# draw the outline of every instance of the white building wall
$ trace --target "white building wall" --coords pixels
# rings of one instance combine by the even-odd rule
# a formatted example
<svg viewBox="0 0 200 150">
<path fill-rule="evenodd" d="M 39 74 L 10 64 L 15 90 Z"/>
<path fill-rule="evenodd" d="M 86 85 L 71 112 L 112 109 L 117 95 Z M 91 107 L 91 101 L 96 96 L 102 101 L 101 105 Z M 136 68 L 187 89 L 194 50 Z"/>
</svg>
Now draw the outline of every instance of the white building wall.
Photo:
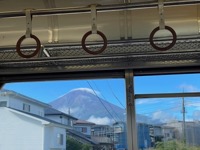
<svg viewBox="0 0 200 150">
<path fill-rule="evenodd" d="M 171 128 L 164 128 L 163 127 L 162 132 L 164 136 L 164 140 L 163 138 L 164 141 L 168 141 L 173 139 L 173 129 Z"/>
<path fill-rule="evenodd" d="M 74 125 L 75 130 L 83 133 L 84 134 L 90 136 L 91 136 L 91 126 L 87 125 Z M 82 132 L 81 129 L 82 128 L 87 128 L 87 132 Z"/>
<path fill-rule="evenodd" d="M 63 115 L 61 119 L 60 116 L 61 115 L 45 115 L 45 117 L 54 121 L 61 123 L 70 127 L 73 127 L 73 123 L 71 118 L 64 116 Z"/>
<path fill-rule="evenodd" d="M 5 96 L 4 94 L 0 94 L 0 101 L 6 101 L 7 102 L 7 106 L 9 102 L 9 97 Z"/>
<path fill-rule="evenodd" d="M 18 97 L 10 96 L 9 97 L 9 104 L 8 108 L 9 107 L 23 111 L 23 104 L 27 104 L 30 105 L 30 113 L 36 114 L 37 115 L 44 116 L 44 107 L 41 106 L 36 104 L 37 103 L 31 103 L 33 102 L 23 99 L 19 99 Z"/>
<path fill-rule="evenodd" d="M 54 127 L 46 126 L 44 130 L 44 149 L 47 150 L 66 150 L 66 130 L 64 128 Z M 63 136 L 63 144 L 60 144 L 58 141 L 58 134 L 62 134 Z"/>
<path fill-rule="evenodd" d="M 68 121 L 67 122 L 66 118 L 62 117 L 61 119 L 60 116 L 61 115 L 46 115 L 45 117 L 54 121 L 67 125 Z"/>
<path fill-rule="evenodd" d="M 157 136 L 162 136 L 162 129 L 159 127 L 153 127 L 154 129 L 154 135 Z"/>
<path fill-rule="evenodd" d="M 4 107 L 3 107 L 1 108 L 0 109 L 0 135 L 0 150 L 43 150 L 43 126 L 40 121 L 35 120 L 28 117 L 17 114 Z"/>
<path fill-rule="evenodd" d="M 62 148 L 62 150 L 65 150 L 66 146 L 66 130 L 62 128 L 54 127 L 54 137 L 56 137 L 56 140 L 54 140 L 54 144 L 55 148 Z M 63 136 L 63 145 L 60 145 L 57 141 L 57 136 L 58 134 L 62 134 Z"/>
<path fill-rule="evenodd" d="M 51 144 L 53 141 L 53 139 L 51 135 L 53 135 L 53 131 L 52 128 L 54 127 L 50 127 L 46 126 L 43 131 L 44 135 L 43 134 L 44 138 L 43 136 L 44 140 L 43 139 L 44 143 L 44 149 L 47 149 L 48 150 L 52 147 L 54 146 Z"/>
</svg>

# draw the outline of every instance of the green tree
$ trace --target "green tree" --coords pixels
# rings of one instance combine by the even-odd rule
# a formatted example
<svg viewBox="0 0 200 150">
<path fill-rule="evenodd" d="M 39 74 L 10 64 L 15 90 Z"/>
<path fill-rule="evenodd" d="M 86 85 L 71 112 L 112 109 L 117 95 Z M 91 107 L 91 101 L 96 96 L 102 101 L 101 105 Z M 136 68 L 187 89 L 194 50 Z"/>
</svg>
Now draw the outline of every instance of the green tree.
<svg viewBox="0 0 200 150">
<path fill-rule="evenodd" d="M 183 143 L 184 142 L 176 141 L 169 141 L 165 142 L 157 142 L 156 145 L 155 150 L 200 150 L 200 147 L 188 146 Z"/>
<path fill-rule="evenodd" d="M 91 148 L 91 146 L 87 144 L 85 144 L 82 146 L 82 150 L 90 150 Z"/>
<path fill-rule="evenodd" d="M 82 148 L 82 144 L 75 140 L 71 138 L 68 138 L 67 136 L 66 146 L 67 150 L 81 150 Z"/>
<path fill-rule="evenodd" d="M 67 150 L 90 150 L 91 149 L 91 145 L 87 144 L 82 144 L 72 138 L 67 137 L 66 144 L 66 146 Z"/>
</svg>

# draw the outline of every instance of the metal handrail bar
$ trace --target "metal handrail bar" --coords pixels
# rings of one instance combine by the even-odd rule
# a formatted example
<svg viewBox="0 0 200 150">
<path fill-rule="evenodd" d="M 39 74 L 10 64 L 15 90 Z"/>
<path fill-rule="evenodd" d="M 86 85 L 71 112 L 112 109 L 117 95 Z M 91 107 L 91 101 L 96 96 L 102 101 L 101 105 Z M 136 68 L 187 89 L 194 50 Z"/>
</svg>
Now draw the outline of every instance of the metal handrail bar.
<svg viewBox="0 0 200 150">
<path fill-rule="evenodd" d="M 135 94 L 135 99 L 142 99 L 149 98 L 147 99 L 152 98 L 171 98 L 186 97 L 200 97 L 200 92 L 192 92 L 190 93 L 166 93 L 152 94 Z"/>
<path fill-rule="evenodd" d="M 52 15 L 71 14 L 90 13 L 91 11 L 90 7 L 88 6 L 80 6 L 78 7 L 69 7 L 57 8 L 39 9 L 33 9 L 31 12 L 32 15 L 37 16 L 47 16 Z M 122 4 L 104 5 L 98 5 L 96 9 L 97 9 L 97 12 L 104 12 L 117 11 L 130 10 L 141 9 L 154 8 L 158 6 L 158 3 L 155 1 L 151 1 L 153 2 L 142 2 L 134 3 Z M 174 1 L 166 2 L 163 4 L 167 7 L 180 6 L 191 5 L 195 5 L 200 4 L 200 0 L 189 0 L 185 1 Z M 20 10 L 18 11 L 14 11 L 0 12 L 0 18 L 23 17 L 26 16 L 24 10 Z"/>
</svg>

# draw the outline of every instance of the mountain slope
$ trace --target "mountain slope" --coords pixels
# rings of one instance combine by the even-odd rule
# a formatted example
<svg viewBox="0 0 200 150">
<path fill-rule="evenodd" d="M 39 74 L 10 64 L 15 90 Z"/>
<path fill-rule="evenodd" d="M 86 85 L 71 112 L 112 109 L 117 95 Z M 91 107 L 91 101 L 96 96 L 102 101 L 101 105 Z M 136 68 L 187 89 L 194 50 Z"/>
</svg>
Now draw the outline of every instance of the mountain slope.
<svg viewBox="0 0 200 150">
<path fill-rule="evenodd" d="M 125 121 L 126 116 L 125 115 L 125 110 L 100 98 L 90 89 L 84 88 L 78 88 L 80 89 L 75 89 L 66 94 L 62 96 L 50 103 L 53 107 L 63 112 L 68 114 L 70 109 L 70 114 L 75 117 L 79 119 L 86 120 L 99 124 L 111 124 L 112 122 L 119 121 Z M 138 116 L 137 114 L 137 118 L 141 121 L 138 122 L 143 122 L 143 120 L 147 120 L 147 118 L 143 116 Z"/>
</svg>

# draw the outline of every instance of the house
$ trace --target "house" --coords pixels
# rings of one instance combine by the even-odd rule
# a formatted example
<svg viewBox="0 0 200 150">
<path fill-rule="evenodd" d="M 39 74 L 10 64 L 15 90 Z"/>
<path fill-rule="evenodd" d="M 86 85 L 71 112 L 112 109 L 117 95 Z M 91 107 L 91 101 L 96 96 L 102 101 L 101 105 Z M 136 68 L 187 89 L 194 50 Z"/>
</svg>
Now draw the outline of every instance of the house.
<svg viewBox="0 0 200 150">
<path fill-rule="evenodd" d="M 28 97 L 12 91 L 2 90 L 0 92 L 0 129 L 1 127 L 0 134 L 0 150 L 66 150 L 66 126 L 62 124 L 49 119 L 44 117 L 44 110 L 50 107 L 49 105 Z"/>
<path fill-rule="evenodd" d="M 169 141 L 175 139 L 174 127 L 172 127 L 164 125 L 163 127 L 162 125 L 162 130 L 163 140 L 164 142 Z"/>
<path fill-rule="evenodd" d="M 106 150 L 110 150 L 114 148 L 114 136 L 113 127 L 112 127 L 108 125 L 94 125 L 93 127 L 92 125 L 91 131 L 92 131 L 91 135 L 91 139 L 94 141 L 98 142 L 101 146 L 102 149 Z"/>
<path fill-rule="evenodd" d="M 114 132 L 114 140 L 115 148 L 118 150 L 126 150 L 127 148 L 127 132 L 126 123 L 124 122 L 117 122 L 113 124 Z M 137 123 L 137 130 L 138 144 L 138 148 L 141 149 L 145 149 L 151 147 L 151 143 L 150 130 L 150 126 L 148 124 L 142 123 Z"/>
<path fill-rule="evenodd" d="M 99 150 L 101 148 L 98 142 L 95 141 L 87 137 L 85 134 L 81 133 L 78 131 L 70 129 L 68 129 L 67 132 L 67 137 L 71 138 L 82 144 L 86 144 L 91 146 L 91 149 L 96 150 L 96 149 Z"/>
<path fill-rule="evenodd" d="M 84 134 L 88 137 L 91 138 L 91 129 L 93 125 L 94 127 L 95 123 L 90 122 L 82 120 L 78 120 L 74 122 L 74 128 L 75 130 Z"/>
<path fill-rule="evenodd" d="M 114 140 L 115 148 L 118 150 L 123 150 L 127 149 L 127 134 L 126 123 L 124 122 L 117 122 L 113 124 L 114 136 Z"/>
<path fill-rule="evenodd" d="M 185 141 L 187 145 L 198 146 L 200 146 L 200 139 L 199 141 L 200 135 L 200 124 L 197 120 L 197 122 L 193 121 L 184 121 L 186 122 L 180 121 L 176 121 L 172 122 L 165 124 L 170 127 L 173 127 L 174 129 L 174 137 L 179 140 L 183 140 L 184 138 L 184 131 L 185 133 Z M 185 128 L 184 130 L 183 126 L 185 122 Z"/>
<path fill-rule="evenodd" d="M 150 125 L 149 127 L 150 133 L 149 133 L 151 140 L 151 145 L 152 147 L 156 145 L 155 144 L 158 142 L 161 142 L 162 141 L 164 136 L 163 135 L 162 131 L 162 127 L 158 125 Z"/>
<path fill-rule="evenodd" d="M 151 147 L 151 143 L 150 130 L 149 125 L 144 123 L 137 123 L 137 129 L 138 145 L 139 149 L 143 149 L 141 150 Z"/>
<path fill-rule="evenodd" d="M 78 119 L 68 114 L 62 112 L 53 108 L 52 108 L 49 107 L 45 109 L 45 117 L 49 119 L 60 123 L 66 125 L 68 129 L 73 129 L 73 122 L 77 121 Z"/>
</svg>

